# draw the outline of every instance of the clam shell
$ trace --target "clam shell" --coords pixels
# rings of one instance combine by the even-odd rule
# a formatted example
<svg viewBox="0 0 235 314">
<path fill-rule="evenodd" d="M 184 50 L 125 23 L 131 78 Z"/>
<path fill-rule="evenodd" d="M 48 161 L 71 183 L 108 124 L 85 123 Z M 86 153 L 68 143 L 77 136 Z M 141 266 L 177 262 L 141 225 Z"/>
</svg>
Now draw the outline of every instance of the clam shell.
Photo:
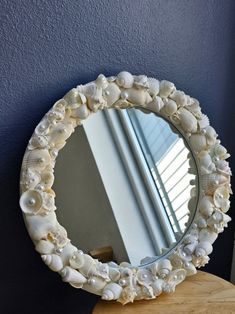
<svg viewBox="0 0 235 314">
<path fill-rule="evenodd" d="M 229 191 L 227 187 L 226 186 L 222 186 L 218 188 L 215 191 L 213 198 L 215 206 L 222 209 L 223 212 L 227 212 L 229 208 L 230 203 L 229 200 Z"/>
<path fill-rule="evenodd" d="M 197 120 L 191 112 L 184 108 L 180 108 L 178 111 L 180 121 L 181 125 L 181 126 L 185 132 L 190 133 L 195 133 L 197 130 Z"/>
<path fill-rule="evenodd" d="M 22 210 L 25 214 L 31 214 L 36 215 L 40 210 L 42 206 L 43 202 L 42 194 L 39 191 L 35 190 L 28 190 L 22 194 L 20 200 L 20 206 Z"/>
<path fill-rule="evenodd" d="M 56 272 L 60 271 L 63 267 L 63 263 L 61 259 L 58 255 L 54 254 L 51 254 L 47 255 L 42 255 L 42 259 L 45 263 L 51 270 Z"/>
<path fill-rule="evenodd" d="M 172 92 L 176 90 L 175 85 L 171 82 L 164 80 L 163 79 L 160 83 L 160 88 L 159 93 L 160 97 L 165 98 L 166 98 L 172 94 Z"/>
<path fill-rule="evenodd" d="M 51 161 L 51 158 L 49 153 L 48 150 L 44 149 L 34 149 L 36 150 L 26 152 L 22 163 L 22 167 L 26 169 L 27 168 L 31 168 L 39 171 L 45 169 L 45 167 L 49 165 Z"/>
<path fill-rule="evenodd" d="M 116 83 L 121 87 L 126 88 L 130 88 L 132 87 L 134 82 L 134 78 L 132 74 L 126 71 L 123 71 L 119 73 L 116 78 Z"/>
<path fill-rule="evenodd" d="M 87 282 L 87 279 L 80 273 L 72 268 L 68 266 L 67 266 L 63 268 L 61 272 L 60 271 L 63 281 L 71 283 L 76 284 L 82 285 Z"/>
<path fill-rule="evenodd" d="M 35 247 L 36 251 L 40 253 L 41 254 L 45 255 L 53 253 L 55 247 L 54 244 L 49 241 L 45 240 L 40 240 L 36 245 Z"/>
<path fill-rule="evenodd" d="M 104 98 L 105 98 L 107 102 L 107 106 L 109 107 L 113 105 L 120 97 L 121 91 L 119 87 L 114 83 L 110 83 L 107 88 L 103 91 Z"/>
<path fill-rule="evenodd" d="M 160 88 L 160 84 L 159 80 L 158 80 L 154 78 L 148 78 L 148 84 L 149 86 L 148 91 L 151 97 L 152 96 L 156 96 L 159 92 Z"/>
<path fill-rule="evenodd" d="M 213 194 L 218 187 L 223 185 L 228 182 L 228 181 L 227 177 L 224 176 L 219 174 L 213 173 L 211 174 L 203 175 L 201 178 L 202 189 L 204 190 L 205 194 L 209 195 L 213 195 Z"/>
<path fill-rule="evenodd" d="M 108 283 L 104 288 L 102 294 L 102 299 L 105 300 L 113 300 L 118 299 L 121 295 L 123 288 L 119 285 L 115 283 Z"/>
<path fill-rule="evenodd" d="M 159 112 L 164 106 L 164 104 L 161 98 L 157 96 L 155 96 L 152 101 L 147 104 L 146 107 L 147 108 L 152 111 L 155 112 Z"/>
<path fill-rule="evenodd" d="M 210 217 L 212 214 L 214 210 L 213 199 L 211 196 L 204 196 L 200 201 L 198 207 L 198 209 L 202 215 L 206 217 Z"/>
<path fill-rule="evenodd" d="M 46 170 L 47 171 L 43 171 L 41 175 L 41 183 L 44 187 L 45 188 L 49 188 L 53 185 L 54 179 L 54 173 L 53 175 L 52 171 Z"/>
<path fill-rule="evenodd" d="M 177 105 L 175 101 L 170 99 L 169 98 L 166 102 L 165 100 L 164 111 L 166 114 L 171 116 L 172 115 L 175 113 L 176 113 L 177 109 Z"/>
<path fill-rule="evenodd" d="M 72 124 L 66 123 L 64 123 L 60 122 L 62 123 L 58 123 L 52 127 L 49 134 L 50 144 L 51 147 L 61 147 L 61 145 L 65 144 L 66 139 L 69 138 L 73 130 Z"/>
<path fill-rule="evenodd" d="M 87 108 L 86 104 L 81 104 L 80 106 L 75 109 L 72 110 L 71 115 L 72 117 L 81 119 L 81 120 L 85 119 L 89 116 L 90 112 L 91 111 Z"/>
<path fill-rule="evenodd" d="M 207 146 L 206 137 L 204 135 L 200 134 L 192 134 L 189 139 L 192 150 L 197 153 L 201 152 L 202 150 L 206 150 Z"/>
</svg>

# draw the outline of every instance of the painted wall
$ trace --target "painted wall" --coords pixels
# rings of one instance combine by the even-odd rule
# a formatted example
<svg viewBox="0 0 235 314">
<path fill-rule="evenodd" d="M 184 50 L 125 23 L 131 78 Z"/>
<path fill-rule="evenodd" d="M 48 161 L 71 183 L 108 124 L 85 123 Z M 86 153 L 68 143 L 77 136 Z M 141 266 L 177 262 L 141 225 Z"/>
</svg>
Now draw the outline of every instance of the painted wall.
<svg viewBox="0 0 235 314">
<path fill-rule="evenodd" d="M 205 112 L 209 115 L 212 124 L 220 135 L 222 142 L 230 151 L 234 151 L 234 120 L 235 116 L 233 91 L 235 85 L 234 72 L 234 16 L 235 2 L 231 0 L 188 0 L 151 0 L 147 1 L 139 0 L 106 1 L 102 0 L 80 1 L 50 0 L 0 0 L 0 89 L 1 93 L 0 110 L 0 132 L 1 150 L 0 161 L 1 213 L 0 228 L 1 238 L 0 279 L 1 298 L 0 313 L 32 313 L 32 308 L 35 313 L 90 313 L 97 297 L 76 290 L 62 283 L 58 275 L 51 272 L 41 262 L 39 256 L 34 250 L 26 231 L 18 204 L 18 185 L 21 160 L 28 140 L 39 120 L 55 101 L 69 89 L 77 84 L 92 80 L 101 72 L 107 75 L 114 74 L 124 69 L 136 74 L 141 73 L 174 81 L 177 86 L 200 100 Z M 206 270 L 225 278 L 229 279 L 232 251 L 233 228 L 231 223 L 229 229 L 224 232 L 215 243 L 212 259 Z M 235 170 L 234 159 L 230 160 Z"/>
</svg>

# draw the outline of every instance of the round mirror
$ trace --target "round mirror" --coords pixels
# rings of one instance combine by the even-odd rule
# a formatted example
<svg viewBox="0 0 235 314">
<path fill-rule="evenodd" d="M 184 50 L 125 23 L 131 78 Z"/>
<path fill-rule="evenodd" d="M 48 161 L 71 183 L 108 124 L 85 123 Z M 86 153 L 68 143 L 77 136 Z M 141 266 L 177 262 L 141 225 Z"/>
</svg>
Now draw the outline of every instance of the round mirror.
<svg viewBox="0 0 235 314">
<path fill-rule="evenodd" d="M 198 187 L 196 183 L 195 176 L 197 169 L 194 158 L 181 134 L 173 125 L 150 111 L 133 109 L 121 110 L 110 109 L 98 112 L 84 122 L 82 126 L 78 127 L 58 156 L 55 168 L 55 181 L 53 187 L 56 194 L 57 217 L 60 223 L 65 227 L 72 242 L 85 252 L 90 254 L 102 261 L 129 262 L 133 265 L 145 264 L 166 254 L 177 245 L 191 223 L 196 210 L 198 198 Z M 192 199 L 190 209 L 188 203 Z"/>
</svg>

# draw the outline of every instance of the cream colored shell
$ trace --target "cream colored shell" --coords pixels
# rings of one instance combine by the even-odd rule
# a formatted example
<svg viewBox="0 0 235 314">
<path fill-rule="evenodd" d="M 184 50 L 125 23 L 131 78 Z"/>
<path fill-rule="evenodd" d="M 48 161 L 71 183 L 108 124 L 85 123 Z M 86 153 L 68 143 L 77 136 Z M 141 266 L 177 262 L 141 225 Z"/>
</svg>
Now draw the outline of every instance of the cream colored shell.
<svg viewBox="0 0 235 314">
<path fill-rule="evenodd" d="M 208 256 L 212 251 L 212 246 L 219 233 L 223 231 L 230 219 L 225 213 L 229 208 L 230 181 L 231 171 L 228 164 L 225 160 L 229 155 L 218 139 L 215 130 L 210 126 L 208 117 L 202 114 L 198 101 L 181 91 L 177 90 L 174 84 L 164 80 L 160 81 L 143 75 L 135 76 L 124 70 L 115 77 L 106 77 L 101 75 L 93 82 L 75 87 L 55 104 L 38 125 L 30 140 L 23 159 L 20 184 L 21 190 L 20 204 L 28 231 L 35 245 L 36 250 L 42 255 L 42 259 L 49 268 L 59 273 L 64 281 L 76 288 L 82 288 L 93 293 L 101 295 L 104 300 L 116 300 L 124 304 L 140 299 L 150 299 L 154 298 L 163 292 L 169 293 L 174 291 L 176 285 L 183 281 L 185 277 L 196 273 L 196 267 L 204 266 L 209 260 Z M 73 246 L 67 236 L 67 232 L 57 221 L 54 202 L 55 196 L 52 186 L 54 179 L 53 171 L 59 150 L 65 145 L 68 138 L 73 132 L 75 127 L 80 125 L 92 113 L 105 108 L 127 108 L 135 106 L 150 110 L 174 124 L 182 133 L 189 146 L 196 161 L 197 169 L 190 169 L 198 174 L 200 197 L 194 221 L 190 228 L 176 248 L 163 258 L 139 268 L 124 262 L 119 265 L 112 262 L 108 264 L 103 264 Z M 191 192 L 195 201 L 195 191 Z"/>
</svg>

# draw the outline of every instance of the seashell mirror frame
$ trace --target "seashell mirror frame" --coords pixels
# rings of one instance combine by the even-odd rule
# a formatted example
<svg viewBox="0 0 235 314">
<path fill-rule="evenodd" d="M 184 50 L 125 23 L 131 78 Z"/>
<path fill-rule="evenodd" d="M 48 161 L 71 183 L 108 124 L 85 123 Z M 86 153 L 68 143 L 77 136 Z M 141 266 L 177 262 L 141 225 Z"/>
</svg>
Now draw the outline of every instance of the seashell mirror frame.
<svg viewBox="0 0 235 314">
<path fill-rule="evenodd" d="M 23 159 L 20 185 L 21 193 L 20 204 L 28 231 L 45 264 L 52 270 L 59 273 L 64 281 L 76 288 L 81 288 L 101 296 L 105 300 L 116 300 L 124 304 L 141 299 L 152 299 L 158 296 L 163 292 L 168 293 L 173 292 L 176 286 L 187 277 L 196 273 L 196 267 L 201 267 L 208 263 L 213 243 L 231 219 L 226 213 L 230 207 L 229 196 L 231 192 L 230 181 L 231 171 L 226 160 L 229 155 L 218 139 L 215 131 L 209 124 L 208 116 L 201 113 L 201 109 L 197 100 L 176 89 L 175 84 L 164 80 L 160 81 L 143 75 L 136 76 L 124 71 L 115 76 L 107 78 L 102 74 L 93 82 L 73 88 L 63 98 L 56 102 L 52 108 L 44 117 L 36 128 L 29 142 Z M 124 262 L 119 265 L 113 262 L 107 263 L 102 263 L 73 246 L 67 236 L 66 230 L 58 223 L 55 212 L 55 194 L 52 188 L 54 177 L 53 172 L 57 155 L 77 126 L 92 113 L 105 108 L 131 108 L 129 107 L 147 108 L 173 124 L 183 135 L 190 148 L 198 167 L 199 200 L 193 222 L 183 238 L 174 249 L 160 259 L 146 265 L 135 267 L 128 263 Z M 194 210 L 192 205 L 196 197 L 195 190 L 191 192 L 192 199 L 189 203 L 189 210 Z"/>
</svg>

